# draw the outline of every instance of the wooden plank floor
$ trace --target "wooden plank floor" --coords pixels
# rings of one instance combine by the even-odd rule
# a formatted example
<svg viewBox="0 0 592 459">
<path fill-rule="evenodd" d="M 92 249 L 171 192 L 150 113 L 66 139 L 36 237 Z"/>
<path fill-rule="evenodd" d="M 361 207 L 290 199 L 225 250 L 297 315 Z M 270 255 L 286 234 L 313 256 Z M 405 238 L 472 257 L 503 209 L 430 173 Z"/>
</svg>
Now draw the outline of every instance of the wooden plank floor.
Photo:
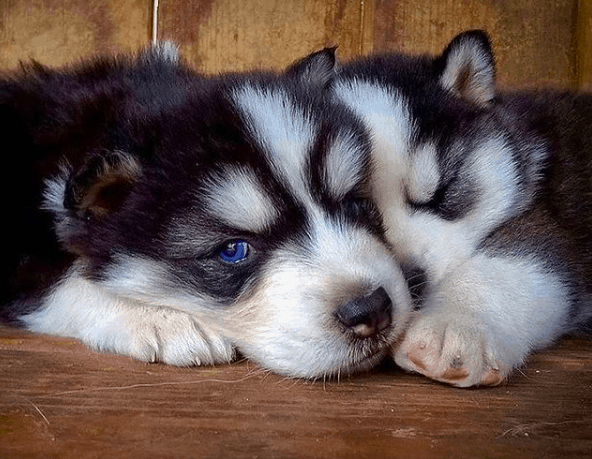
<svg viewBox="0 0 592 459">
<path fill-rule="evenodd" d="M 472 390 L 455 389 L 389 367 L 340 381 L 314 382 L 290 380 L 262 371 L 245 361 L 223 367 L 181 368 L 137 362 L 124 357 L 94 354 L 76 341 L 30 334 L 0 326 L 0 458 L 173 458 L 196 457 L 221 458 L 259 458 L 512 457 L 592 457 L 592 341 L 570 339 L 532 358 L 528 368 L 502 387 Z"/>
</svg>

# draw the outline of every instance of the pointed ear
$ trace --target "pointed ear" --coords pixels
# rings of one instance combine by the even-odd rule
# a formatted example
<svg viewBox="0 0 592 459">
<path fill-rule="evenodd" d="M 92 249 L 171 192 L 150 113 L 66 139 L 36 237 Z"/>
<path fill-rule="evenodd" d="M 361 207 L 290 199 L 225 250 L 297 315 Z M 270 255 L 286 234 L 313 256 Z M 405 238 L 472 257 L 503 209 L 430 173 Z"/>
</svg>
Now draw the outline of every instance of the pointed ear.
<svg viewBox="0 0 592 459">
<path fill-rule="evenodd" d="M 85 217 L 90 216 L 100 218 L 109 214 L 120 206 L 142 174 L 142 169 L 138 160 L 130 154 L 118 151 L 112 152 L 102 152 L 91 157 L 81 168 L 71 175 L 66 185 L 64 199 L 65 208 Z"/>
<path fill-rule="evenodd" d="M 495 97 L 495 68 L 494 59 L 489 39 L 486 33 L 482 31 L 476 30 L 462 33 L 454 38 L 437 61 L 440 68 L 440 83 L 445 89 L 471 103 L 481 107 L 487 107 Z"/>
<path fill-rule="evenodd" d="M 333 77 L 336 60 L 335 53 L 336 47 L 329 47 L 309 55 L 291 65 L 286 71 L 287 75 L 295 77 L 303 84 L 308 87 L 320 89 L 324 89 L 329 84 Z"/>
</svg>

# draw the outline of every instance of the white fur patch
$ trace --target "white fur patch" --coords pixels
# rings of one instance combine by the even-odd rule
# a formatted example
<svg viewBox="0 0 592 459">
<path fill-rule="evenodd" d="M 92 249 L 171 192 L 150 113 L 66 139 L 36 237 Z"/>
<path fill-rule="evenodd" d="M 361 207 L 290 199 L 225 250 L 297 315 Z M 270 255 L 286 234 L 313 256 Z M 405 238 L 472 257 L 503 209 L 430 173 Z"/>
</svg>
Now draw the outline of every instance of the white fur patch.
<svg viewBox="0 0 592 459">
<path fill-rule="evenodd" d="M 42 209 L 51 211 L 55 216 L 65 213 L 64 203 L 66 186 L 69 174 L 68 168 L 66 166 L 62 166 L 60 172 L 54 177 L 46 180 L 44 184 L 45 188 L 43 194 Z"/>
<path fill-rule="evenodd" d="M 277 89 L 264 89 L 251 86 L 246 86 L 238 89 L 233 93 L 233 99 L 245 117 L 251 133 L 267 155 L 270 162 L 278 175 L 289 184 L 296 196 L 303 196 L 308 194 L 308 179 L 304 177 L 305 165 L 316 133 L 313 122 L 303 110 L 299 108 L 285 91 Z"/>
<path fill-rule="evenodd" d="M 364 163 L 361 158 L 360 146 L 354 137 L 340 132 L 329 148 L 326 156 L 325 173 L 325 182 L 331 195 L 338 200 L 344 197 L 354 186 L 358 184 L 363 177 L 364 167 Z"/>
<path fill-rule="evenodd" d="M 64 240 L 68 238 L 69 226 L 71 222 L 71 217 L 64 205 L 65 201 L 66 186 L 70 172 L 67 166 L 63 165 L 60 171 L 55 177 L 45 180 L 44 184 L 45 186 L 41 208 L 48 211 L 52 214 L 54 222 L 56 234 L 60 240 Z"/>
<path fill-rule="evenodd" d="M 502 137 L 493 137 L 486 140 L 471 152 L 469 170 L 465 172 L 475 178 L 480 192 L 480 201 L 475 207 L 473 214 L 466 217 L 474 220 L 473 225 L 476 231 L 478 226 L 483 229 L 478 233 L 488 233 L 493 226 L 515 214 L 522 209 L 522 197 L 518 185 L 518 173 L 512 156 L 512 152 Z"/>
<path fill-rule="evenodd" d="M 160 296 L 162 306 L 142 300 L 154 298 L 150 292 L 140 292 L 142 283 L 153 290 L 157 287 L 147 269 L 142 275 L 142 270 L 135 266 L 126 279 L 119 279 L 116 287 L 105 288 L 81 276 L 75 268 L 58 284 L 40 309 L 22 318 L 28 329 L 35 332 L 77 338 L 94 350 L 125 355 L 145 361 L 160 361 L 175 365 L 207 364 L 232 361 L 234 353 L 232 345 L 215 327 L 216 321 L 199 319 L 199 314 L 191 314 L 177 309 L 174 301 L 167 301 Z M 134 291 L 139 293 L 137 300 L 130 298 Z M 128 296 L 119 296 L 112 291 L 125 292 Z"/>
<path fill-rule="evenodd" d="M 405 182 L 405 186 L 409 199 L 416 204 L 422 204 L 430 201 L 438 188 L 440 177 L 439 166 L 437 162 L 436 150 L 436 146 L 432 144 L 425 144 L 417 148 L 410 158 L 409 170 Z"/>
<path fill-rule="evenodd" d="M 158 42 L 148 48 L 149 52 L 158 59 L 164 62 L 174 63 L 179 60 L 179 50 L 177 45 L 172 41 L 167 40 Z"/>
<path fill-rule="evenodd" d="M 449 283 L 455 283 L 454 277 L 464 278 L 474 290 L 475 301 L 464 299 L 467 307 L 478 311 L 488 331 L 500 341 L 499 346 L 505 348 L 504 353 L 516 352 L 536 349 L 549 344 L 562 333 L 567 325 L 564 321 L 567 316 L 567 308 L 570 303 L 568 290 L 559 277 L 549 272 L 535 260 L 527 258 L 494 257 L 478 254 L 467 267 L 462 267 L 460 272 L 450 276 Z"/>
<path fill-rule="evenodd" d="M 400 94 L 371 83 L 354 80 L 352 81 L 339 81 L 334 87 L 334 97 L 345 104 L 357 114 L 370 130 L 372 145 L 372 158 L 374 162 L 373 179 L 373 194 L 380 208 L 387 208 L 391 203 L 402 207 L 404 198 L 403 188 L 403 179 L 407 174 L 410 143 L 414 128 L 404 99 Z"/>
<path fill-rule="evenodd" d="M 269 228 L 279 216 L 278 210 L 253 173 L 245 169 L 236 169 L 228 168 L 221 176 L 214 178 L 206 188 L 206 205 L 211 214 L 222 220 L 231 226 L 238 229 L 257 233 Z"/>
<path fill-rule="evenodd" d="M 401 163 L 405 164 L 408 157 L 409 143 L 414 129 L 406 103 L 402 95 L 398 93 L 371 83 L 354 80 L 352 81 L 340 81 L 335 85 L 334 92 L 335 97 L 354 111 L 370 129 L 374 152 L 380 154 L 380 167 L 390 169 L 385 174 L 394 173 L 396 177 L 401 175 L 399 168 Z"/>
</svg>

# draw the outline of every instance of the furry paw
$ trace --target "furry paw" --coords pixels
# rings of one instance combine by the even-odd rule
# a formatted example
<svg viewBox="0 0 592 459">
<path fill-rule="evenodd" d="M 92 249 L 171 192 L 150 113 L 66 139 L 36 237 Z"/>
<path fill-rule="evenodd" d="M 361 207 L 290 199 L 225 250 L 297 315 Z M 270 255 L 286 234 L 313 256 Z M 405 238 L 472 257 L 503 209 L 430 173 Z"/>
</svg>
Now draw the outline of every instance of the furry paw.
<svg viewBox="0 0 592 459">
<path fill-rule="evenodd" d="M 158 308 L 144 308 L 137 310 L 130 309 L 125 316 L 126 329 L 115 334 L 101 332 L 93 339 L 85 339 L 86 344 L 95 349 L 104 352 L 112 352 L 148 362 L 161 362 L 172 365 L 185 366 L 211 364 L 219 362 L 230 362 L 234 357 L 234 349 L 231 343 L 217 332 L 207 329 L 199 324 L 196 318 L 184 312 L 170 309 Z"/>
<path fill-rule="evenodd" d="M 418 318 L 410 327 L 401 343 L 394 350 L 394 359 L 399 366 L 406 370 L 422 374 L 432 379 L 459 387 L 484 386 L 491 386 L 500 385 L 513 369 L 497 357 L 493 344 L 485 335 L 475 328 L 454 317 L 448 318 L 440 316 L 424 316 Z"/>
</svg>

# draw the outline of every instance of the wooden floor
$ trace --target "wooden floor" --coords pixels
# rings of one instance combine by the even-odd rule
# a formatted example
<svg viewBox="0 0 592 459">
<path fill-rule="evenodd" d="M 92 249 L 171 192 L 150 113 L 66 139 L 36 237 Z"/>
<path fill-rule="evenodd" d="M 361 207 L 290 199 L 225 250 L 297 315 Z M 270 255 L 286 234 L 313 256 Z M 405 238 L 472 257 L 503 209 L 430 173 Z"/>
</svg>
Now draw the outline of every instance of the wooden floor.
<svg viewBox="0 0 592 459">
<path fill-rule="evenodd" d="M 74 340 L 33 335 L 0 326 L 0 458 L 182 458 L 187 457 L 228 458 L 320 458 L 505 457 L 592 457 L 592 341 L 568 340 L 546 352 L 533 357 L 527 369 L 502 387 L 472 390 L 455 389 L 389 368 L 339 381 L 315 382 L 289 380 L 264 372 L 245 361 L 225 366 L 201 368 L 177 368 L 156 364 L 146 364 L 121 357 L 93 353 Z"/>
</svg>

